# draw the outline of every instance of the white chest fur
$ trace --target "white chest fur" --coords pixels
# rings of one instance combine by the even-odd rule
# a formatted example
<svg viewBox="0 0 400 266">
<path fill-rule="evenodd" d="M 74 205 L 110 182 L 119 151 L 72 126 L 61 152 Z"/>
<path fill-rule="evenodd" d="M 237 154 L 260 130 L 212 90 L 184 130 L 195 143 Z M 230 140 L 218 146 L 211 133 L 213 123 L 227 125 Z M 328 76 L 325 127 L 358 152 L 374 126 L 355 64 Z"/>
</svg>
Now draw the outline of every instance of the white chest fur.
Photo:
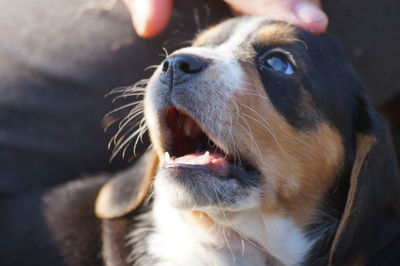
<svg viewBox="0 0 400 266">
<path fill-rule="evenodd" d="M 158 259 L 157 266 L 188 266 L 194 266 L 213 265 L 217 266 L 238 265 L 252 265 L 256 266 L 277 265 L 296 265 L 302 260 L 310 247 L 310 245 L 299 231 L 289 221 L 282 219 L 273 219 L 265 227 L 265 222 L 247 212 L 245 217 L 241 215 L 231 220 L 227 228 L 221 226 L 207 230 L 182 216 L 181 212 L 166 203 L 156 199 L 153 206 L 152 215 L 154 222 L 154 231 L 146 238 L 149 255 Z M 233 226 L 239 234 L 228 228 Z M 272 256 L 279 259 L 279 264 Z M 257 240 L 258 244 L 252 242 Z"/>
<path fill-rule="evenodd" d="M 163 202 L 155 200 L 153 210 L 153 217 L 155 224 L 155 231 L 148 239 L 149 252 L 160 261 L 157 265 L 195 266 L 212 265 L 220 266 L 235 265 L 265 265 L 266 258 L 262 252 L 251 244 L 241 239 L 238 235 L 234 233 L 213 228 L 208 231 L 189 221 L 176 209 Z"/>
</svg>

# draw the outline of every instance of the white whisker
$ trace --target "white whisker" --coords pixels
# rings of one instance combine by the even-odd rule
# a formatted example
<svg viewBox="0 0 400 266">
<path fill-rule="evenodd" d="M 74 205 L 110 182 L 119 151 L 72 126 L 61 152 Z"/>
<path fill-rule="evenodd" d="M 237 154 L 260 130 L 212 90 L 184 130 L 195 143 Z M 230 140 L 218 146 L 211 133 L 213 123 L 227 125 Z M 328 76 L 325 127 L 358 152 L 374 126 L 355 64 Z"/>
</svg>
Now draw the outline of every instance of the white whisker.
<svg viewBox="0 0 400 266">
<path fill-rule="evenodd" d="M 273 137 L 274 140 L 283 152 L 284 152 L 284 150 L 278 139 L 271 126 L 265 118 L 255 110 L 252 108 L 246 105 L 243 104 L 239 104 L 244 107 L 258 115 L 264 122 L 264 123 L 250 115 L 246 114 L 243 114 L 243 116 L 245 116 L 255 121 L 267 130 L 269 134 Z"/>
</svg>

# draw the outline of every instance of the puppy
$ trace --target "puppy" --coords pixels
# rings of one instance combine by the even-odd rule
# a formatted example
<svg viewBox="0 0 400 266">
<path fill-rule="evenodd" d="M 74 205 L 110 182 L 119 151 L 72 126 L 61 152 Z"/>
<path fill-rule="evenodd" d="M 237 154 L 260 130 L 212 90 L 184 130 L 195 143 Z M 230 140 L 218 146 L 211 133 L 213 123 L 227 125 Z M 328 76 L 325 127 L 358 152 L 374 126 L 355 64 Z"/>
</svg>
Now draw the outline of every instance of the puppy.
<svg viewBox="0 0 400 266">
<path fill-rule="evenodd" d="M 400 237 L 400 176 L 397 161 L 385 123 L 367 102 L 363 86 L 332 37 L 328 35 L 317 36 L 280 22 L 270 21 L 263 18 L 244 17 L 229 20 L 207 30 L 195 39 L 192 46 L 178 50 L 166 58 L 157 69 L 147 85 L 143 103 L 146 122 L 152 142 L 152 154 L 149 170 L 139 188 L 131 176 L 112 180 L 103 186 L 96 201 L 96 215 L 103 219 L 103 255 L 108 265 L 120 265 L 121 261 L 134 265 L 393 265 L 399 261 Z M 121 221 L 128 221 L 129 226 L 121 227 Z M 130 191 L 126 186 L 138 188 Z"/>
</svg>

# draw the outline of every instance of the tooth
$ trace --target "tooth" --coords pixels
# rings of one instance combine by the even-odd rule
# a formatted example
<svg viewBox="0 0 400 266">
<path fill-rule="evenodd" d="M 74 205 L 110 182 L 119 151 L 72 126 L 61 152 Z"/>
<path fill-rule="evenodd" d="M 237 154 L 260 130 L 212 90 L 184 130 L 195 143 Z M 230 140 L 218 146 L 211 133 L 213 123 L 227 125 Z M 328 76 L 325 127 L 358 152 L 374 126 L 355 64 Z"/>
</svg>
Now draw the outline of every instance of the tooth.
<svg viewBox="0 0 400 266">
<path fill-rule="evenodd" d="M 200 164 L 207 164 L 209 160 L 209 153 L 207 150 L 202 156 L 200 160 Z"/>
<path fill-rule="evenodd" d="M 165 156 L 164 161 L 168 163 L 172 162 L 171 158 L 168 152 L 165 152 L 164 158 Z"/>
</svg>

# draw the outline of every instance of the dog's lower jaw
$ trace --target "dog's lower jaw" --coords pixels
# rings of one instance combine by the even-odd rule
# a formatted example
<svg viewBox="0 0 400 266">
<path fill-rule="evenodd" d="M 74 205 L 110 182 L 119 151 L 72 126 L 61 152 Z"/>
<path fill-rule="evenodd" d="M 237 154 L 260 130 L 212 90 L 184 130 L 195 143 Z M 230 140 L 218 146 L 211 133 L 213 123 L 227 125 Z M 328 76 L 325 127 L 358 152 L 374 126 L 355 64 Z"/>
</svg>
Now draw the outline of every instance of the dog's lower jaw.
<svg viewBox="0 0 400 266">
<path fill-rule="evenodd" d="M 278 216 L 265 217 L 256 210 L 250 210 L 245 212 L 224 214 L 220 213 L 211 214 L 211 219 L 217 222 L 213 225 L 200 223 L 191 217 L 191 212 L 178 210 L 159 198 L 155 197 L 151 212 L 155 230 L 147 238 L 148 254 L 157 259 L 156 265 L 222 265 L 252 265 L 256 266 L 275 265 L 299 265 L 311 247 L 310 243 L 296 226 L 288 219 Z"/>
</svg>

